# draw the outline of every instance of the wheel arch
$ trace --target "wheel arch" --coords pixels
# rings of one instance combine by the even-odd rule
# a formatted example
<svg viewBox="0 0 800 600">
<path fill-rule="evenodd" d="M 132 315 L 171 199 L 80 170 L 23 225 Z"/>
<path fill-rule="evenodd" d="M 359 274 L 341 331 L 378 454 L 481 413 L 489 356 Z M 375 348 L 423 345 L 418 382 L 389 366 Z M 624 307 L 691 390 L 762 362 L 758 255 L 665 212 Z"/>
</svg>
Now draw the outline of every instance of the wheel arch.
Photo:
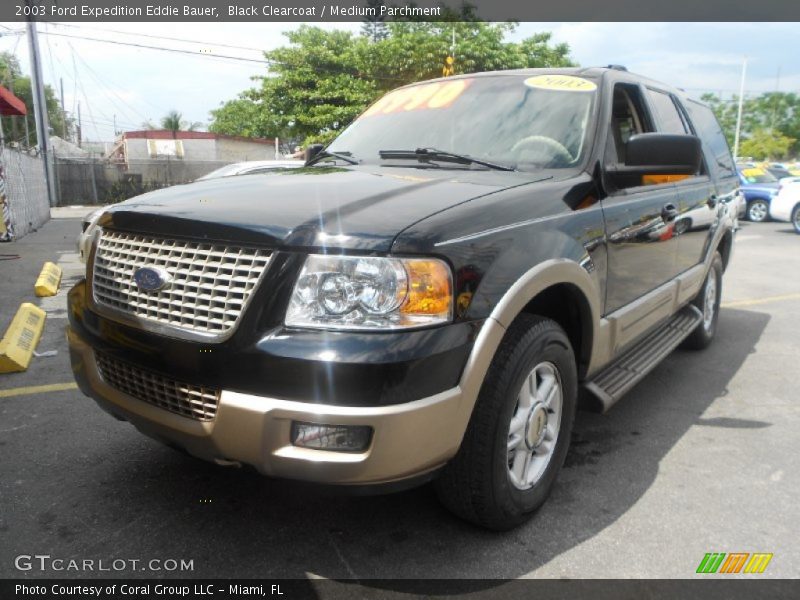
<svg viewBox="0 0 800 600">
<path fill-rule="evenodd" d="M 721 256 L 723 264 L 723 272 L 726 270 L 731 256 L 733 244 L 733 232 L 729 229 L 725 231 L 725 232 L 718 243 L 716 247 Z"/>
<path fill-rule="evenodd" d="M 540 315 L 553 319 L 563 327 L 574 346 L 580 377 L 590 370 L 598 349 L 602 306 L 601 292 L 586 270 L 577 263 L 568 259 L 553 259 L 543 262 L 524 273 L 506 292 L 497 303 L 482 327 L 466 365 L 459 384 L 463 394 L 460 424 L 465 430 L 487 372 L 508 328 L 521 313 L 540 314 L 542 310 L 549 314 Z M 562 309 L 551 304 L 559 300 L 567 302 L 567 306 Z M 579 324 L 571 322 L 570 316 L 579 316 Z"/>
</svg>

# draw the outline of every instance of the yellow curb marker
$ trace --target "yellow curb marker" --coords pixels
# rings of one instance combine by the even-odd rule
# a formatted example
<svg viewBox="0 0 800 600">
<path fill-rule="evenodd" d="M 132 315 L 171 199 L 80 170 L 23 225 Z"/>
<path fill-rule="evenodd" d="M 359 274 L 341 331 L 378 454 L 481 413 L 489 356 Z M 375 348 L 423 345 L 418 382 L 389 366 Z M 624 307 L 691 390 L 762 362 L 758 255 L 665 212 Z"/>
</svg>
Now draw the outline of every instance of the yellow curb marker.
<svg viewBox="0 0 800 600">
<path fill-rule="evenodd" d="M 800 293 L 793 293 L 795 294 L 790 294 L 768 297 L 757 299 L 745 300 L 726 302 L 721 304 L 721 307 L 726 308 L 757 305 L 786 300 L 800 300 Z"/>
<path fill-rule="evenodd" d="M 44 310 L 30 303 L 23 303 L 18 310 L 0 344 L 0 373 L 18 372 L 26 370 L 30 364 L 31 358 L 40 338 L 45 324 L 46 314 Z"/>
<path fill-rule="evenodd" d="M 26 395 L 38 394 L 42 393 L 63 391 L 77 389 L 77 384 L 73 382 L 71 383 L 65 383 L 23 387 L 0 390 L 0 398 L 5 398 Z"/>
<path fill-rule="evenodd" d="M 46 262 L 34 286 L 36 296 L 41 297 L 47 297 L 56 295 L 62 278 L 62 268 L 51 262 Z"/>
</svg>

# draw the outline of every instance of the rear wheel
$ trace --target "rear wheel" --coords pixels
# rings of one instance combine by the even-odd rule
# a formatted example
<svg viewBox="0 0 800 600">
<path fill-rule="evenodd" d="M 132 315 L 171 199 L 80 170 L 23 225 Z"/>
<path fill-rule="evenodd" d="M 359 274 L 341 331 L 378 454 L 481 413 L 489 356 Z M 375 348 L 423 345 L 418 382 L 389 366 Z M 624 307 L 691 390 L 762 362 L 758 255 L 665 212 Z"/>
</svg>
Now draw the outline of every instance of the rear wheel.
<svg viewBox="0 0 800 600">
<path fill-rule="evenodd" d="M 509 529 L 525 521 L 547 499 L 566 456 L 574 418 L 577 392 L 577 378 L 574 354 L 564 331 L 553 320 L 522 314 L 510 327 L 489 369 L 458 454 L 445 469 L 435 484 L 439 498 L 452 512 L 473 523 L 495 530 Z"/>
<path fill-rule="evenodd" d="M 715 252 L 709 272 L 701 290 L 692 302 L 703 314 L 703 320 L 682 344 L 684 348 L 699 350 L 708 347 L 713 340 L 717 327 L 722 287 L 722 260 L 719 252 Z"/>
<path fill-rule="evenodd" d="M 791 222 L 793 226 L 796 233 L 800 234 L 800 203 L 794 207 L 791 216 Z"/>
<path fill-rule="evenodd" d="M 769 205 L 764 199 L 756 199 L 748 203 L 747 212 L 747 217 L 750 222 L 763 222 L 767 220 L 769 212 Z"/>
</svg>

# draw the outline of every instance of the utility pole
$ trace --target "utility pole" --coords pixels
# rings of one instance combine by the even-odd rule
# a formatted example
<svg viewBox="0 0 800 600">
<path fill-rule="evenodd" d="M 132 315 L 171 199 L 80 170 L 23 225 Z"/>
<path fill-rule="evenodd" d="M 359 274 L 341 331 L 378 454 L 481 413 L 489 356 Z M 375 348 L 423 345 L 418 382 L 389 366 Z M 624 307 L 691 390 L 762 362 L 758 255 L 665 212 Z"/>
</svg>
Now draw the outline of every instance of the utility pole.
<svg viewBox="0 0 800 600">
<path fill-rule="evenodd" d="M 116 139 L 117 131 L 116 118 L 116 114 L 114 114 L 113 117 L 113 135 L 114 139 Z"/>
<path fill-rule="evenodd" d="M 63 134 L 63 138 L 65 141 L 69 141 L 67 138 L 67 122 L 65 106 L 64 99 L 64 95 L 63 78 L 59 77 L 60 87 L 60 97 L 62 117 L 63 125 L 62 130 Z"/>
<path fill-rule="evenodd" d="M 17 118 L 10 118 L 11 126 L 11 131 L 12 141 L 19 143 L 18 127 Z M 8 87 L 11 93 L 14 94 L 14 80 L 9 71 Z M 27 116 L 22 117 L 27 119 Z M 26 142 L 27 145 L 27 139 Z"/>
<path fill-rule="evenodd" d="M 39 153 L 42 158 L 45 181 L 47 186 L 49 206 L 54 206 L 56 201 L 53 185 L 50 161 L 49 134 L 49 127 L 42 74 L 36 25 L 30 18 L 27 22 L 27 29 L 31 67 L 31 81 L 37 137 L 37 144 L 39 148 Z M 30 6 L 32 1 L 26 0 L 26 5 Z"/>
<path fill-rule="evenodd" d="M 80 101 L 77 102 L 77 145 L 82 148 L 82 128 L 81 113 L 81 109 Z"/>
<path fill-rule="evenodd" d="M 743 62 L 741 79 L 740 84 L 739 101 L 738 108 L 737 121 L 735 133 L 734 150 L 734 160 L 738 160 L 739 152 L 739 147 L 741 127 L 743 107 L 743 101 L 746 72 L 747 62 L 747 58 L 745 57 Z"/>
</svg>

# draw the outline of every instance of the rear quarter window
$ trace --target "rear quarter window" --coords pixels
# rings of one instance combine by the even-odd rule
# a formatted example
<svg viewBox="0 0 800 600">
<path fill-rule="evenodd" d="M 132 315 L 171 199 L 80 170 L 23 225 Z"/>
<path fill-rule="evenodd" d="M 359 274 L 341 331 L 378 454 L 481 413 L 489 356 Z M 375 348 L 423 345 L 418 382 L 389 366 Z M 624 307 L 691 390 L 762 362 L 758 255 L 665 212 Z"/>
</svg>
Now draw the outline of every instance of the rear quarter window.
<svg viewBox="0 0 800 600">
<path fill-rule="evenodd" d="M 690 99 L 685 105 L 695 130 L 702 140 L 704 151 L 706 155 L 709 169 L 717 179 L 723 178 L 736 177 L 734 161 L 726 138 L 712 110 L 706 106 Z"/>
</svg>

